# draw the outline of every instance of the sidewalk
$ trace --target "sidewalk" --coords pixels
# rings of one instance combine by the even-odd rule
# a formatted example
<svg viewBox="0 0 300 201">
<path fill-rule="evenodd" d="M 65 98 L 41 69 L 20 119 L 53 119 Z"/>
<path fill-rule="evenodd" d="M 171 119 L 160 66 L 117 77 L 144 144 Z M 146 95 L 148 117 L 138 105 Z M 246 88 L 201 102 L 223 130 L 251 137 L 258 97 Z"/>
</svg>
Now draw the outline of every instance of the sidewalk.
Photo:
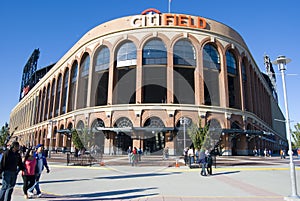
<svg viewBox="0 0 300 201">
<path fill-rule="evenodd" d="M 284 198 L 290 194 L 290 181 L 288 159 L 283 165 L 281 159 L 270 159 L 274 164 L 270 165 L 269 161 L 266 159 L 265 165 L 262 160 L 260 165 L 251 165 L 221 166 L 213 169 L 213 175 L 205 177 L 199 175 L 199 169 L 191 169 L 185 166 L 176 167 L 160 166 L 144 166 L 132 167 L 128 165 L 103 166 L 97 165 L 90 167 L 68 166 L 64 163 L 54 162 L 50 162 L 50 166 L 51 170 L 50 174 L 43 173 L 41 180 L 41 188 L 43 192 L 42 198 L 35 198 L 35 200 L 112 200 L 171 201 L 175 200 L 190 201 L 202 200 L 241 201 L 254 200 L 260 201 L 264 200 L 269 201 L 284 200 Z M 20 174 L 13 195 L 13 200 L 24 200 L 22 193 L 22 180 Z M 297 166 L 296 171 L 299 179 L 300 172 L 300 168 Z M 243 160 L 235 158 L 234 160 L 244 164 Z M 298 189 L 300 189 L 300 183 L 298 178 Z"/>
</svg>

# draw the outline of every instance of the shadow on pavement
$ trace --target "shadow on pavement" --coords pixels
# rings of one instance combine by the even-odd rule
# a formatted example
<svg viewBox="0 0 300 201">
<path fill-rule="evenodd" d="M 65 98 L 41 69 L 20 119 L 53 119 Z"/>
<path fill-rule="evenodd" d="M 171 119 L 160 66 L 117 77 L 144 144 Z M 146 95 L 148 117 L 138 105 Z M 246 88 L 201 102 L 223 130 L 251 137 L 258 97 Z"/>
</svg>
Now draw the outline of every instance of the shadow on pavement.
<svg viewBox="0 0 300 201">
<path fill-rule="evenodd" d="M 223 175 L 230 174 L 238 173 L 241 171 L 230 171 L 226 172 L 220 172 L 210 175 L 213 176 Z"/>
<path fill-rule="evenodd" d="M 125 194 L 143 192 L 149 190 L 157 189 L 158 188 L 154 187 L 150 188 L 132 189 L 124 190 L 110 191 L 106 192 L 92 193 L 79 194 L 62 196 L 58 196 L 56 197 L 52 195 L 45 195 L 42 197 L 50 201 L 53 200 L 57 201 L 70 200 L 118 200 L 129 200 L 144 197 L 146 197 L 158 195 L 158 193 L 148 193 L 137 195 L 123 195 Z M 106 197 L 108 196 L 114 196 L 112 197 Z M 51 198 L 53 199 L 48 199 Z"/>
<path fill-rule="evenodd" d="M 182 174 L 179 172 L 174 172 L 170 173 L 155 173 L 139 174 L 123 175 L 111 176 L 99 177 L 93 178 L 96 179 L 124 179 L 133 178 L 148 177 L 161 176 L 165 176 L 177 174 Z"/>
</svg>

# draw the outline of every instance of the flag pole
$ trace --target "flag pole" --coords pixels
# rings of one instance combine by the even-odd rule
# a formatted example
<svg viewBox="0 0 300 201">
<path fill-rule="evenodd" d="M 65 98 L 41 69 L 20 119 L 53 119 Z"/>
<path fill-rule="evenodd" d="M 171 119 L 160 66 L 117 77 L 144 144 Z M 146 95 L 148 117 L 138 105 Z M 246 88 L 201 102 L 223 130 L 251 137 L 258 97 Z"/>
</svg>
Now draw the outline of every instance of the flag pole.
<svg viewBox="0 0 300 201">
<path fill-rule="evenodd" d="M 168 13 L 172 12 L 171 11 L 171 0 L 168 0 Z"/>
</svg>

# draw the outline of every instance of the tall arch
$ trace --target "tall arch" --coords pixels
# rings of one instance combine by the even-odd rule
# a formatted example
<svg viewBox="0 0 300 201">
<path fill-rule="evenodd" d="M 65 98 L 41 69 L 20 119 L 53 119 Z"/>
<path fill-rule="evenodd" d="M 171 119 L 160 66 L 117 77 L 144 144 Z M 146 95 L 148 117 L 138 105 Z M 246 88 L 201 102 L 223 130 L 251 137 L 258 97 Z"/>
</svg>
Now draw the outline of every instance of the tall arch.
<svg viewBox="0 0 300 201">
<path fill-rule="evenodd" d="M 75 61 L 72 66 L 71 70 L 71 74 L 70 87 L 68 97 L 68 110 L 67 112 L 73 111 L 75 108 L 76 89 L 77 78 L 78 70 L 78 65 L 77 61 Z"/>
<path fill-rule="evenodd" d="M 76 109 L 86 108 L 87 104 L 88 87 L 89 73 L 90 61 L 90 57 L 88 53 L 85 53 L 82 58 L 81 63 L 80 61 L 78 84 L 77 103 L 76 102 L 77 106 Z"/>
<path fill-rule="evenodd" d="M 61 110 L 61 114 L 65 114 L 66 113 L 67 99 L 68 94 L 69 82 L 69 69 L 68 67 L 65 71 L 63 79 L 62 94 L 62 101 Z"/>
<path fill-rule="evenodd" d="M 158 38 L 153 38 L 146 42 L 143 48 L 143 52 L 142 83 L 142 103 L 165 103 L 167 100 L 167 52 L 166 45 Z"/>
<path fill-rule="evenodd" d="M 204 86 L 204 93 L 205 105 L 220 106 L 220 95 L 219 82 L 220 62 L 220 56 L 214 44 L 210 43 L 209 43 L 204 46 L 203 51 L 203 56 Z"/>
<path fill-rule="evenodd" d="M 92 95 L 91 99 L 92 101 L 91 106 L 98 106 L 105 105 L 107 104 L 108 96 L 108 82 L 109 76 L 110 56 L 110 51 L 108 47 L 104 45 L 101 45 L 97 50 L 94 57 L 93 68 L 93 73 L 92 78 L 93 76 L 92 87 Z"/>
<path fill-rule="evenodd" d="M 227 72 L 228 92 L 229 103 L 229 107 L 239 109 L 241 109 L 241 97 L 240 90 L 241 92 L 240 86 L 240 82 L 238 69 L 236 56 L 234 55 L 233 51 L 229 49 L 229 50 L 226 51 L 226 58 Z"/>
<path fill-rule="evenodd" d="M 57 80 L 56 95 L 55 104 L 54 109 L 55 107 L 54 111 L 54 115 L 55 117 L 59 115 L 59 109 L 61 101 L 61 94 L 62 80 L 62 76 L 60 73 Z"/>
<path fill-rule="evenodd" d="M 136 68 L 137 50 L 135 44 L 131 41 L 127 40 L 127 41 L 122 42 L 116 50 L 115 55 L 116 53 L 116 59 L 114 67 L 114 73 L 113 94 L 113 104 L 125 104 L 136 103 Z"/>
<path fill-rule="evenodd" d="M 173 72 L 174 88 L 173 92 L 174 96 L 174 103 L 185 104 L 195 104 L 195 77 L 194 79 L 196 64 L 196 52 L 194 47 L 191 42 L 187 39 L 181 39 L 175 43 L 173 53 L 173 62 L 174 68 Z"/>
<path fill-rule="evenodd" d="M 54 115 L 53 112 L 54 114 L 54 106 L 55 98 L 54 100 L 55 96 L 55 91 L 56 93 L 55 88 L 56 84 L 56 80 L 55 77 L 52 81 L 51 92 L 50 104 L 49 109 L 49 116 L 50 120 Z"/>
</svg>

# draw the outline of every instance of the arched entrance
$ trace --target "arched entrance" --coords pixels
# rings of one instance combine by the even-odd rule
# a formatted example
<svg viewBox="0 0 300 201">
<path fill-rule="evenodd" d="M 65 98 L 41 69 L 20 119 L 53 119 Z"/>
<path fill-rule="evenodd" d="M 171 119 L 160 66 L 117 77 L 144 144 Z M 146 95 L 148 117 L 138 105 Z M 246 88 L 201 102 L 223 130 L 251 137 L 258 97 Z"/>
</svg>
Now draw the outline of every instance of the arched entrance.
<svg viewBox="0 0 300 201">
<path fill-rule="evenodd" d="M 222 134 L 222 129 L 220 124 L 218 120 L 214 119 L 212 119 L 208 121 L 208 133 L 207 135 L 205 144 L 206 146 L 205 148 L 215 155 L 219 155 L 221 151 L 220 148 L 220 141 Z"/>
<path fill-rule="evenodd" d="M 104 141 L 105 137 L 104 132 L 106 131 L 99 130 L 96 128 L 100 127 L 104 128 L 105 126 L 104 121 L 102 119 L 98 118 L 95 120 L 94 120 L 91 127 L 92 127 L 92 131 L 91 152 L 97 155 L 99 154 L 103 154 L 104 150 Z"/>
<path fill-rule="evenodd" d="M 114 127 L 117 128 L 115 132 L 113 145 L 113 153 L 116 154 L 126 154 L 129 146 L 132 146 L 132 141 L 131 132 L 127 132 L 126 129 L 128 128 L 132 128 L 133 126 L 132 122 L 127 118 L 125 117 L 121 117 L 123 118 L 120 118 L 115 122 Z M 122 129 L 123 127 L 124 129 L 124 130 Z"/>
<path fill-rule="evenodd" d="M 146 128 L 144 132 L 143 140 L 143 144 L 144 150 L 146 153 L 161 154 L 162 154 L 162 150 L 164 149 L 165 145 L 165 133 L 163 129 L 165 126 L 163 122 L 160 118 L 156 117 L 149 117 L 145 122 L 143 127 Z"/>
<path fill-rule="evenodd" d="M 232 155 L 235 156 L 238 154 L 238 148 L 239 150 L 238 143 L 239 142 L 241 141 L 240 135 L 242 134 L 238 133 L 234 133 L 232 134 L 231 145 Z M 238 123 L 239 122 L 232 122 L 231 127 L 232 130 L 239 130 L 237 131 L 241 130 L 241 128 Z"/>
</svg>

